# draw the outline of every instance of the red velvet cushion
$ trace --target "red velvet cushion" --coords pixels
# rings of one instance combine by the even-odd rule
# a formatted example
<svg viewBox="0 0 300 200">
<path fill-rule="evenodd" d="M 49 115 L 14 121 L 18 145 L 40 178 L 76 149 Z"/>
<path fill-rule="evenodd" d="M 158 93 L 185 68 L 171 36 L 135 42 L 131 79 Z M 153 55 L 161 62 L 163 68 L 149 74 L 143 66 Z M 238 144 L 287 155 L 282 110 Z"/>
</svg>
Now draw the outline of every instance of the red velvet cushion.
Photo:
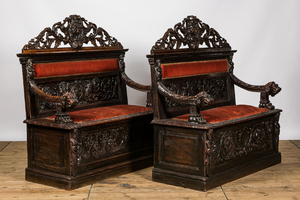
<svg viewBox="0 0 300 200">
<path fill-rule="evenodd" d="M 44 63 L 34 64 L 35 72 L 35 77 L 42 77 L 57 76 L 75 74 L 81 74 L 92 73 L 97 72 L 112 71 L 118 70 L 118 60 L 116 59 L 106 59 L 104 60 L 96 60 L 82 61 L 62 62 L 48 63 Z"/>
<path fill-rule="evenodd" d="M 201 114 L 208 123 L 215 123 L 239 118 L 256 114 L 268 111 L 268 109 L 262 108 L 258 108 L 253 106 L 245 105 L 236 105 L 232 106 L 228 106 L 215 108 L 203 111 L 201 111 Z M 174 118 L 175 119 L 188 120 L 189 118 L 189 114 L 187 114 Z"/>
<path fill-rule="evenodd" d="M 162 78 L 169 78 L 180 77 L 196 75 L 205 74 L 211 73 L 224 72 L 228 71 L 228 63 L 226 59 L 222 60 L 218 60 L 204 61 L 191 62 L 179 63 L 165 64 L 161 65 L 162 71 Z"/>
<path fill-rule="evenodd" d="M 110 118 L 122 116 L 136 113 L 145 112 L 153 109 L 145 107 L 140 106 L 130 105 L 113 105 L 115 106 L 97 107 L 99 108 L 86 109 L 77 111 L 69 112 L 68 113 L 71 119 L 75 122 L 83 122 L 97 120 Z M 49 118 L 55 118 L 55 116 L 53 116 Z"/>
</svg>

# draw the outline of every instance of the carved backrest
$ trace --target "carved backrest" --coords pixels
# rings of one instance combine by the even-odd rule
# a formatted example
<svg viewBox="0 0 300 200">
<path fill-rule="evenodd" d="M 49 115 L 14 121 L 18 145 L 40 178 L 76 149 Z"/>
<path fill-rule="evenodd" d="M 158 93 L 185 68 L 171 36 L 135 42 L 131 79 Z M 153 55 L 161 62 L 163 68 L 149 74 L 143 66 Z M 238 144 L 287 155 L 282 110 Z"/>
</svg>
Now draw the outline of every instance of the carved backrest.
<svg viewBox="0 0 300 200">
<path fill-rule="evenodd" d="M 55 114 L 55 103 L 45 101 L 37 97 L 30 89 L 29 81 L 33 81 L 39 89 L 47 94 L 54 96 L 61 96 L 68 92 L 74 95 L 74 98 L 78 101 L 77 106 L 72 110 L 77 110 L 101 106 L 121 104 L 127 104 L 127 99 L 126 86 L 121 77 L 121 72 L 125 69 L 124 58 L 127 49 L 123 49 L 121 43 L 111 36 L 102 28 L 86 20 L 78 15 L 71 15 L 62 22 L 55 23 L 52 28 L 46 28 L 36 37 L 23 47 L 22 53 L 18 54 L 23 70 L 24 86 L 26 107 L 27 119 L 44 116 L 49 116 Z M 68 45 L 69 47 L 63 46 Z"/>
<path fill-rule="evenodd" d="M 230 78 L 230 74 L 233 70 L 232 56 L 235 51 L 232 51 L 230 46 L 225 39 L 220 36 L 218 32 L 204 23 L 194 16 L 189 16 L 182 21 L 182 23 L 175 24 L 174 29 L 168 29 L 162 38 L 157 41 L 151 50 L 151 55 L 147 55 L 151 67 L 153 94 L 154 117 L 159 118 L 167 118 L 182 114 L 188 113 L 190 106 L 184 105 L 174 101 L 162 94 L 157 88 L 157 83 L 160 82 L 170 91 L 176 94 L 186 96 L 192 96 L 196 95 L 202 91 L 206 91 L 214 100 L 209 106 L 203 109 L 235 104 L 234 86 Z"/>
</svg>

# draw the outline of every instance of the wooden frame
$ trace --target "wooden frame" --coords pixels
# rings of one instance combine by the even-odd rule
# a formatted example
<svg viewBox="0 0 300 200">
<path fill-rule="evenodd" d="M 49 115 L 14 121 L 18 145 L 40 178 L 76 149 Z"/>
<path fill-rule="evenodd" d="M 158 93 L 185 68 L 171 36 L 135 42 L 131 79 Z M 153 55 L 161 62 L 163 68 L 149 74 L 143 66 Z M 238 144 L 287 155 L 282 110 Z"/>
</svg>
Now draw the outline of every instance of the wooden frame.
<svg viewBox="0 0 300 200">
<path fill-rule="evenodd" d="M 26 180 L 53 186 L 69 190 L 109 177 L 144 168 L 153 165 L 153 128 L 150 123 L 153 118 L 152 109 L 144 107 L 137 107 L 139 111 L 107 118 L 76 122 L 70 117 L 70 113 L 111 107 L 120 105 L 127 110 L 131 108 L 127 102 L 126 85 L 143 92 L 147 92 L 149 97 L 151 96 L 150 86 L 138 84 L 130 79 L 125 73 L 125 65 L 124 58 L 126 51 L 118 40 L 111 36 L 103 29 L 77 15 L 71 15 L 62 22 L 55 23 L 52 28 L 46 28 L 36 37 L 23 47 L 23 52 L 17 55 L 22 65 L 26 113 L 27 135 L 28 149 L 28 166 L 26 170 Z M 56 75 L 54 70 L 54 76 L 36 77 L 36 66 L 50 64 L 63 67 L 68 63 L 82 62 L 84 66 L 79 66 L 84 70 L 91 61 L 105 62 L 112 59 L 115 63 L 113 70 L 73 74 Z M 151 106 L 152 99 L 148 99 L 148 107 Z M 71 47 L 61 47 L 63 43 Z"/>
<path fill-rule="evenodd" d="M 278 150 L 278 144 L 280 128 L 278 120 L 281 110 L 275 108 L 269 100 L 269 96 L 275 96 L 282 89 L 274 82 L 270 82 L 266 85 L 258 86 L 247 84 L 236 77 L 233 73 L 234 65 L 232 59 L 235 52 L 226 41 L 217 31 L 194 16 L 187 16 L 182 22 L 167 30 L 163 37 L 157 41 L 151 50 L 151 54 L 147 55 L 151 69 L 154 117 L 154 136 L 155 152 L 154 159 L 153 180 L 169 184 L 181 186 L 204 191 L 270 166 L 281 162 L 281 156 Z M 217 109 L 226 106 L 235 106 L 235 99 L 234 84 L 247 90 L 261 93 L 261 97 L 258 110 L 264 109 L 263 112 L 222 121 L 217 123 L 209 123 L 200 113 L 205 110 Z M 212 62 L 227 59 L 228 70 L 216 73 L 195 74 L 190 76 L 163 78 L 162 73 L 162 65 L 181 63 L 201 62 L 206 61 Z M 188 120 L 180 120 L 175 117 L 189 113 Z M 180 48 L 187 45 L 189 48 Z"/>
</svg>

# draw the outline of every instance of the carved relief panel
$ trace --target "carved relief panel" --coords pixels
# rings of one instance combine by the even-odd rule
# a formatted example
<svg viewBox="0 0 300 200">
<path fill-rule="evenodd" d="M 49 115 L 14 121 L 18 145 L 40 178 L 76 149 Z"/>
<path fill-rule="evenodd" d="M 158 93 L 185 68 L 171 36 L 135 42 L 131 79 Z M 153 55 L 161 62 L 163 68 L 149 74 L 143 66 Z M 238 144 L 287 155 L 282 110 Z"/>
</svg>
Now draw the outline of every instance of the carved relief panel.
<svg viewBox="0 0 300 200">
<path fill-rule="evenodd" d="M 264 120 L 258 121 L 254 124 L 241 127 L 240 128 L 230 129 L 218 132 L 214 132 L 214 134 L 210 134 L 210 148 L 207 154 L 210 158 L 210 167 L 215 168 L 224 165 L 235 160 L 243 158 L 247 156 L 258 154 L 274 150 L 273 149 L 273 143 L 274 133 L 275 127 L 278 123 L 277 119 L 270 118 Z"/>
<path fill-rule="evenodd" d="M 102 101 L 107 101 L 115 99 L 119 99 L 118 88 L 118 76 L 113 77 L 97 78 L 78 80 L 58 82 L 57 83 L 41 84 L 38 87 L 46 93 L 55 96 L 60 96 L 67 92 L 70 92 L 76 96 L 78 100 L 78 105 L 82 105 Z M 41 100 L 40 99 L 39 106 L 41 111 L 51 109 L 55 109 L 55 104 Z"/>
<path fill-rule="evenodd" d="M 138 123 L 120 126 L 118 127 L 103 129 L 98 131 L 92 132 L 81 132 L 72 138 L 70 140 L 70 145 L 74 151 L 71 151 L 76 155 L 77 165 L 78 165 L 105 158 L 107 158 L 116 155 L 120 155 L 120 153 L 132 152 L 132 151 L 145 148 L 149 148 L 153 146 L 153 132 L 152 127 L 147 121 L 142 123 Z"/>
<path fill-rule="evenodd" d="M 165 84 L 166 87 L 171 91 L 177 94 L 183 95 L 186 96 L 192 96 L 197 94 L 202 91 L 206 91 L 214 100 L 215 102 L 221 100 L 228 100 L 229 96 L 228 97 L 227 81 L 227 77 L 218 77 L 214 78 L 211 78 L 194 80 L 182 81 L 174 81 L 174 83 Z M 183 107 L 185 106 L 170 100 L 167 98 L 165 98 L 165 103 L 167 108 L 179 107 Z"/>
</svg>

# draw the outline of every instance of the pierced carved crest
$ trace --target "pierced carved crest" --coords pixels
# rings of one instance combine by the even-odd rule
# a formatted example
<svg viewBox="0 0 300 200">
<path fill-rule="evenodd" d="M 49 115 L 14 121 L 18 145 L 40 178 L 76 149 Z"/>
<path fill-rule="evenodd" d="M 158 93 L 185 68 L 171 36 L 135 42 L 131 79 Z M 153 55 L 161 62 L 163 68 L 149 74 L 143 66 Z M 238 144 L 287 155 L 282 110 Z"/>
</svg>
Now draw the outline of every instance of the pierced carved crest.
<svg viewBox="0 0 300 200">
<path fill-rule="evenodd" d="M 215 29 L 211 28 L 200 20 L 195 16 L 189 16 L 183 20 L 182 23 L 179 23 L 174 26 L 174 29 L 171 28 L 167 30 L 163 37 L 157 41 L 153 47 L 152 46 L 151 52 L 159 50 L 169 50 L 180 49 L 180 47 L 188 45 L 189 49 L 198 49 L 201 45 L 205 45 L 209 48 L 231 48 L 229 44 L 227 43 L 226 39 L 222 38 L 219 34 Z"/>
<path fill-rule="evenodd" d="M 23 47 L 23 51 L 31 49 L 44 49 L 57 48 L 63 44 L 65 45 L 69 44 L 73 49 L 81 49 L 83 45 L 90 43 L 96 47 L 121 47 L 122 49 L 122 44 L 113 37 L 108 34 L 103 28 L 97 26 L 93 23 L 89 22 L 80 16 L 78 15 L 71 15 L 68 17 L 66 17 L 64 21 L 56 23 L 52 26 L 52 29 L 48 27 L 43 30 L 38 36 L 32 39 Z"/>
</svg>

